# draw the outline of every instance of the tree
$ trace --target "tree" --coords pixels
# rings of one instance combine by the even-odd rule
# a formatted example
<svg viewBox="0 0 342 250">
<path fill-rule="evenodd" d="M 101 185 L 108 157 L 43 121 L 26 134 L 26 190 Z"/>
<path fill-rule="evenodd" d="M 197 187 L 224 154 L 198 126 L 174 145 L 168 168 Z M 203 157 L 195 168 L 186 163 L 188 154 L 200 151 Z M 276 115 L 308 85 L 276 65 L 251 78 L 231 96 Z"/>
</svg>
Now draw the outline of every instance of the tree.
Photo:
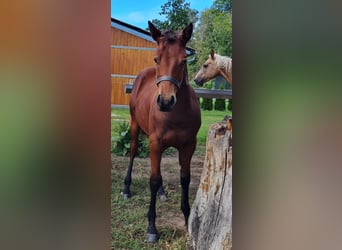
<svg viewBox="0 0 342 250">
<path fill-rule="evenodd" d="M 215 0 L 212 6 L 212 9 L 219 10 L 217 11 L 224 12 L 231 12 L 232 10 L 232 0 Z"/>
<path fill-rule="evenodd" d="M 232 157 L 232 130 L 224 122 L 211 125 L 209 129 L 207 139 L 205 161 L 203 167 L 200 183 L 191 210 L 188 223 L 188 229 L 189 235 L 188 242 L 190 249 L 197 249 L 232 250 Z"/>
<path fill-rule="evenodd" d="M 216 53 L 232 57 L 232 0 L 215 0 L 211 8 L 206 10 L 202 12 L 200 16 L 199 23 L 196 28 L 194 32 L 193 38 L 189 44 L 190 47 L 196 48 L 197 52 L 197 60 L 193 64 L 189 65 L 189 75 L 192 79 L 195 74 L 204 62 L 208 57 L 210 49 L 214 49 Z"/>
<path fill-rule="evenodd" d="M 184 0 L 170 0 L 162 5 L 160 15 L 165 17 L 165 21 L 157 19 L 151 20 L 156 27 L 162 30 L 180 30 L 191 22 L 193 23 L 195 27 L 192 38 L 189 42 L 187 46 L 196 49 L 197 53 L 196 59 L 188 65 L 189 79 L 193 79 L 198 70 L 207 59 L 211 49 L 213 48 L 216 53 L 232 57 L 232 0 L 215 0 L 210 8 L 203 11 L 198 19 L 199 12 L 195 9 L 191 9 L 190 4 Z"/>
<path fill-rule="evenodd" d="M 153 19 L 152 22 L 156 27 L 162 30 L 181 30 L 191 22 L 195 25 L 198 19 L 198 11 L 190 8 L 190 3 L 186 2 L 183 0 L 170 0 L 162 5 L 160 15 L 165 17 L 165 22 L 158 19 Z"/>
</svg>

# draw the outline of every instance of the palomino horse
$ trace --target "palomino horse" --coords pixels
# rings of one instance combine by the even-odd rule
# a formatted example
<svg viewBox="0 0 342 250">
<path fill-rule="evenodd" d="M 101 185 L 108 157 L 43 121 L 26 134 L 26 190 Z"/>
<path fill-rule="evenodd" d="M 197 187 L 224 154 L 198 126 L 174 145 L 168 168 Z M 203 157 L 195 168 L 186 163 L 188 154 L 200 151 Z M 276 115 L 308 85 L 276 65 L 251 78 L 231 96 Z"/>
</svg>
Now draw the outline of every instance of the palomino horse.
<svg viewBox="0 0 342 250">
<path fill-rule="evenodd" d="M 150 158 L 151 166 L 150 185 L 151 197 L 148 215 L 148 221 L 147 242 L 154 243 L 158 241 L 158 235 L 155 223 L 156 217 L 156 197 L 158 189 L 162 186 L 162 179 L 160 167 L 162 152 L 169 147 L 173 147 L 177 149 L 179 154 L 180 174 L 180 180 L 182 189 L 181 208 L 187 225 L 190 209 L 188 198 L 190 178 L 190 164 L 192 156 L 196 147 L 196 136 L 201 124 L 201 117 L 199 105 L 194 91 L 188 82 L 186 54 L 186 44 L 192 35 L 193 27 L 191 23 L 179 33 L 168 31 L 162 32 L 155 27 L 151 22 L 148 22 L 149 27 L 152 37 L 157 42 L 156 55 L 154 59 L 156 64 L 155 67 L 146 68 L 136 78 L 131 95 L 130 104 L 131 124 L 130 122 L 131 137 L 130 162 L 125 180 L 124 197 L 130 197 L 130 192 L 131 176 L 134 157 L 136 156 L 138 143 L 138 136 L 141 129 L 144 132 L 149 136 Z"/>
<path fill-rule="evenodd" d="M 231 84 L 232 84 L 232 59 L 228 57 L 219 55 L 214 53 L 214 52 L 213 48 L 210 53 L 209 58 L 202 66 L 198 73 L 196 75 L 194 81 L 195 81 L 197 85 L 202 86 L 206 82 L 220 75 L 227 81 Z"/>
</svg>

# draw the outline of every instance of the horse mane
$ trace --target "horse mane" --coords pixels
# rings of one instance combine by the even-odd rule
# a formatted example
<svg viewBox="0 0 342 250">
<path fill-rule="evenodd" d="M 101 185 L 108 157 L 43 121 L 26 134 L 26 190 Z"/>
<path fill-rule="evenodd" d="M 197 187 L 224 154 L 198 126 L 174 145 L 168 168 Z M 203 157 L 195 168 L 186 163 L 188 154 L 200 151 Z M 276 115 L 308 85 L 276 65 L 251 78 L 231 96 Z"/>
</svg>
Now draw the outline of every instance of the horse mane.
<svg viewBox="0 0 342 250">
<path fill-rule="evenodd" d="M 172 43 L 176 42 L 177 38 L 177 33 L 173 31 L 169 30 L 165 31 L 163 31 L 162 34 L 162 38 L 167 42 L 172 44 Z"/>
<path fill-rule="evenodd" d="M 230 57 L 226 56 L 222 56 L 218 54 L 215 54 L 215 60 L 218 67 L 223 69 L 226 71 L 224 72 L 229 72 L 231 70 L 232 60 Z"/>
<path fill-rule="evenodd" d="M 188 77 L 188 73 L 187 64 L 186 62 L 185 65 L 184 72 L 183 81 L 185 81 L 185 84 L 188 85 L 189 85 Z"/>
</svg>

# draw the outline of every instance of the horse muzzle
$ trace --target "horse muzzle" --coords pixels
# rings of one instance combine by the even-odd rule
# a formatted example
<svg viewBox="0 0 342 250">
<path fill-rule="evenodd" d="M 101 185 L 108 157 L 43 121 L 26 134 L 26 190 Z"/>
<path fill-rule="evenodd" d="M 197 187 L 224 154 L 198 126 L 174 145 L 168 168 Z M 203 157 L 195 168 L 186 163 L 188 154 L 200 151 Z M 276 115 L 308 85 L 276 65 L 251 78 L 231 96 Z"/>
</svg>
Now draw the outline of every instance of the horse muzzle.
<svg viewBox="0 0 342 250">
<path fill-rule="evenodd" d="M 203 86 L 203 85 L 205 82 L 203 78 L 195 78 L 194 81 L 198 86 Z"/>
<path fill-rule="evenodd" d="M 176 103 L 176 99 L 175 95 L 171 95 L 171 97 L 170 98 L 166 98 L 162 97 L 163 96 L 159 94 L 157 98 L 157 104 L 159 108 L 160 111 L 164 112 L 168 112 L 172 111 L 172 110 Z"/>
</svg>

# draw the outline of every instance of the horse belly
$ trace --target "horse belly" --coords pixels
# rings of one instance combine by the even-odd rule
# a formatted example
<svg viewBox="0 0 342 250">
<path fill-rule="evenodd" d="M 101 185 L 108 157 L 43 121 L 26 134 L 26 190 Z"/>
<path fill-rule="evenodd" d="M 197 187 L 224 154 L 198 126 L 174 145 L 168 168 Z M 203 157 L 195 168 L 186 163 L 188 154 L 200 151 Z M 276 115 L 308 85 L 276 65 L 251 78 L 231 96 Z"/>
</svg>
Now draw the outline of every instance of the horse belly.
<svg viewBox="0 0 342 250">
<path fill-rule="evenodd" d="M 176 132 L 171 131 L 167 133 L 164 140 L 162 141 L 165 141 L 165 144 L 175 147 L 183 145 L 189 142 L 189 139 L 186 133 L 183 132 L 185 131 L 179 132 L 180 131 Z"/>
</svg>

